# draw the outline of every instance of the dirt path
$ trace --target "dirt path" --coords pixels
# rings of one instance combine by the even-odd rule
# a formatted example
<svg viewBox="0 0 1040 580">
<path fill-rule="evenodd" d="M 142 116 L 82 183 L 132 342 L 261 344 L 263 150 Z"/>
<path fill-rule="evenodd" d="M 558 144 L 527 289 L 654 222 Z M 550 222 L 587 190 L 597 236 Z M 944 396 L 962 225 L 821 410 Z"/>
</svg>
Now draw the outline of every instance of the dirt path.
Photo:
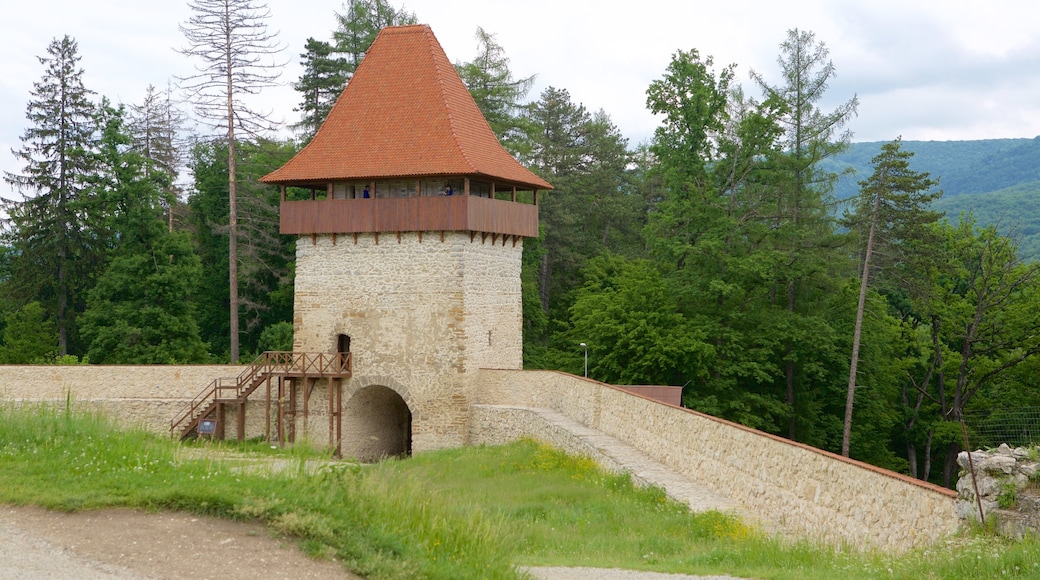
<svg viewBox="0 0 1040 580">
<path fill-rule="evenodd" d="M 336 562 L 314 560 L 305 555 L 289 540 L 273 538 L 261 524 L 243 523 L 170 512 L 152 514 L 125 509 L 67 513 L 59 513 L 31 507 L 0 506 L 0 579 L 74 578 L 81 579 L 177 579 L 181 578 L 241 580 L 262 578 L 337 579 L 358 579 Z"/>
<path fill-rule="evenodd" d="M 274 538 L 261 524 L 236 522 L 172 512 L 148 513 L 126 509 L 113 509 L 72 513 L 54 512 L 34 507 L 16 507 L 0 505 L 0 580 L 27 580 L 65 578 L 84 580 L 134 580 L 177 579 L 250 580 L 269 578 L 360 580 L 358 576 L 349 573 L 337 562 L 315 560 L 302 553 L 291 540 Z M 702 577 L 592 568 L 536 568 L 526 569 L 537 580 L 676 580 L 697 578 L 701 580 L 738 580 L 731 577 Z"/>
</svg>

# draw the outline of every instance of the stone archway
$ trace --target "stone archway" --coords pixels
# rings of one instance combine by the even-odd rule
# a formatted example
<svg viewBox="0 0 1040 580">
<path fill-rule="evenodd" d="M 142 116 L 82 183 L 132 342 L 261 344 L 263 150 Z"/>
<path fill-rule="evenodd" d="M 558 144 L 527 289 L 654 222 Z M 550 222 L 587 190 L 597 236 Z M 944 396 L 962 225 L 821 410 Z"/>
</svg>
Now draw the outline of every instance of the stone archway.
<svg viewBox="0 0 1040 580">
<path fill-rule="evenodd" d="M 407 456 L 411 454 L 412 440 L 412 414 L 405 400 L 395 390 L 379 385 L 370 385 L 357 390 L 350 399 L 344 403 L 342 420 L 343 432 L 341 452 L 344 457 L 353 457 L 361 461 L 376 461 L 388 457 Z"/>
</svg>

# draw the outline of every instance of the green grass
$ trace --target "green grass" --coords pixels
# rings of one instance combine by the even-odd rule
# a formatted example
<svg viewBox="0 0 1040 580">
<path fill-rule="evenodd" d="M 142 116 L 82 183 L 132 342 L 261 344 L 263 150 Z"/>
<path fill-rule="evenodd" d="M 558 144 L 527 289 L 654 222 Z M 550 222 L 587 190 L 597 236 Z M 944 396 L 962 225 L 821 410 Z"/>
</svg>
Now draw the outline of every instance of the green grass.
<svg viewBox="0 0 1040 580">
<path fill-rule="evenodd" d="M 733 518 L 717 513 L 693 514 L 667 499 L 661 490 L 636 488 L 627 477 L 605 473 L 588 459 L 571 457 L 536 442 L 440 451 L 366 467 L 334 462 L 314 451 L 278 449 L 256 442 L 243 445 L 177 444 L 147 433 L 117 430 L 102 417 L 43 406 L 20 409 L 0 406 L 0 503 L 33 504 L 63 511 L 123 506 L 152 510 L 170 509 L 229 518 L 262 520 L 275 531 L 296 536 L 305 550 L 318 557 L 334 557 L 350 569 L 371 578 L 517 578 L 514 566 L 550 565 L 612 567 L 698 574 L 723 574 L 762 579 L 889 578 L 1040 578 L 1040 542 L 1008 542 L 978 532 L 951 539 L 948 543 L 895 557 L 783 541 L 763 536 Z"/>
</svg>

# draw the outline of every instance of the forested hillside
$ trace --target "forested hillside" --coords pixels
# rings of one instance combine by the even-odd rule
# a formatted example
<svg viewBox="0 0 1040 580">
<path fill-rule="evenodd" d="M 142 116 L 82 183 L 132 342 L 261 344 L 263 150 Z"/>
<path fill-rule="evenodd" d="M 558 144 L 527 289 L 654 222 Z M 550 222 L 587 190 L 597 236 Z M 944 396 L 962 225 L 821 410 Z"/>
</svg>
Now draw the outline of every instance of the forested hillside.
<svg viewBox="0 0 1040 580">
<path fill-rule="evenodd" d="M 914 153 L 913 163 L 915 168 L 940 179 L 940 187 L 945 195 L 935 202 L 935 208 L 946 213 L 951 220 L 956 220 L 962 212 L 971 212 L 980 225 L 996 225 L 1001 232 L 1018 236 L 1021 241 L 1021 257 L 1032 260 L 1040 256 L 1040 148 L 1039 137 L 1032 139 L 1005 139 L 958 141 L 903 141 L 903 148 Z M 841 177 L 835 189 L 835 198 L 846 199 L 855 196 L 859 190 L 859 183 L 870 171 L 870 159 L 879 152 L 883 143 L 877 142 L 851 143 L 849 149 L 823 164 L 828 170 L 838 173 L 848 172 Z"/>
<path fill-rule="evenodd" d="M 515 78 L 495 34 L 477 29 L 473 59 L 455 63 L 460 75 L 505 148 L 556 188 L 539 197 L 540 237 L 523 241 L 524 366 L 582 373 L 586 344 L 589 377 L 613 384 L 680 384 L 685 406 L 937 483 L 952 484 L 964 413 L 997 422 L 1003 408 L 1040 405 L 1040 262 L 1020 260 L 1036 246 L 1029 236 L 1022 247 L 1007 231 L 1037 236 L 1033 213 L 1040 141 L 1022 139 L 951 143 L 849 143 L 858 102 L 852 94 L 823 99 L 836 70 L 825 44 L 808 31 L 791 30 L 779 48 L 777 85 L 756 74 L 742 87 L 736 65 L 721 67 L 692 47 L 677 46 L 670 63 L 647 88 L 647 107 L 661 120 L 650 143 L 634 147 L 604 111 L 590 111 L 559 86 L 528 96 L 532 77 Z M 6 200 L 0 252 L 0 363 L 183 363 L 236 361 L 261 351 L 291 349 L 295 239 L 278 234 L 279 190 L 256 181 L 291 157 L 314 134 L 382 26 L 414 22 L 417 16 L 378 0 L 350 0 L 332 22 L 318 25 L 300 55 L 305 73 L 296 81 L 301 119 L 292 137 L 236 100 L 267 87 L 269 69 L 249 72 L 271 50 L 270 37 L 250 37 L 222 47 L 240 70 L 215 61 L 180 93 L 149 90 L 145 102 L 122 105 L 91 92 L 75 40 L 65 37 L 45 48 L 41 81 L 27 88 L 29 114 L 17 157 L 23 170 L 3 176 L 21 199 Z M 209 129 L 188 132 L 189 111 Z M 198 35 L 203 42 L 227 41 L 226 35 Z M 187 27 L 220 21 L 220 11 Z M 194 0 L 192 9 L 224 3 Z M 833 195 L 848 200 L 836 213 Z M 974 218 L 960 219 L 962 208 L 972 208 Z M 264 15 L 233 13 L 248 22 Z M 932 207 L 939 187 L 947 194 Z"/>
</svg>

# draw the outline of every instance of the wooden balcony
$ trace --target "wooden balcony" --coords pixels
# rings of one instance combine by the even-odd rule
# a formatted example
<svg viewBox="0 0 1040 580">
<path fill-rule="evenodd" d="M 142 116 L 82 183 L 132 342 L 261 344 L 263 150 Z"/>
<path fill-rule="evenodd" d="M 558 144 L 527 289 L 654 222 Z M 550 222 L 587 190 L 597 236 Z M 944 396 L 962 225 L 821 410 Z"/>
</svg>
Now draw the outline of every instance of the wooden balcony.
<svg viewBox="0 0 1040 580">
<path fill-rule="evenodd" d="M 280 231 L 285 235 L 439 231 L 466 231 L 525 237 L 538 237 L 538 206 L 477 196 L 457 195 L 442 197 L 421 197 L 282 201 L 280 208 Z"/>
</svg>

